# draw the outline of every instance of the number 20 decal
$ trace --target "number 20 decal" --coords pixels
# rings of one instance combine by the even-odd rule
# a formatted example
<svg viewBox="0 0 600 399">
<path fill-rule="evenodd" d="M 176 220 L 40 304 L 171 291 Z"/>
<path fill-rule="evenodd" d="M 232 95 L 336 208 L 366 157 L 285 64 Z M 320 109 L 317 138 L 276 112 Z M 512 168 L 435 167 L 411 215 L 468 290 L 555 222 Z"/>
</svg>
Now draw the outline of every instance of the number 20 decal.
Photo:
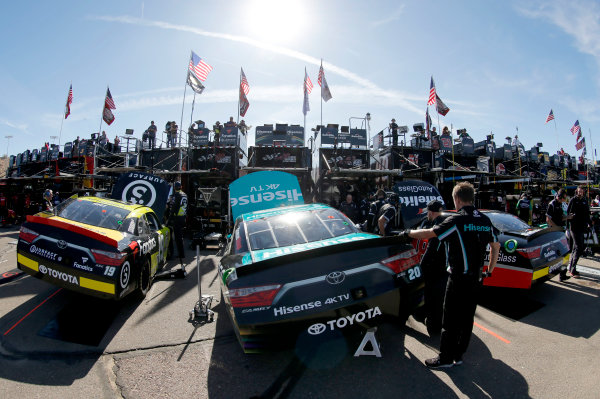
<svg viewBox="0 0 600 399">
<path fill-rule="evenodd" d="M 416 266 L 408 270 L 408 277 L 411 281 L 417 278 L 421 277 L 421 271 L 419 266 Z"/>
</svg>

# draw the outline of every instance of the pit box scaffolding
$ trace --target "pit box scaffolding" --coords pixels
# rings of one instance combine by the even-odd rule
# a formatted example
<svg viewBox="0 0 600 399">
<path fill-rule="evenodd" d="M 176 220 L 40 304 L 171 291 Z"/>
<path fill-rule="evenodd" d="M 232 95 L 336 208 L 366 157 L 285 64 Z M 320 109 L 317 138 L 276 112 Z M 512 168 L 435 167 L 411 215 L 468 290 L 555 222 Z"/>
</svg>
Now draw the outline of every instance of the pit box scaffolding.
<svg viewBox="0 0 600 399">
<path fill-rule="evenodd" d="M 228 210 L 227 203 L 228 191 L 220 187 L 197 187 L 196 196 L 191 223 L 189 224 L 191 232 L 191 242 L 190 247 L 193 249 L 198 246 L 203 250 L 210 246 L 216 246 L 220 249 L 225 245 L 228 222 Z"/>
</svg>

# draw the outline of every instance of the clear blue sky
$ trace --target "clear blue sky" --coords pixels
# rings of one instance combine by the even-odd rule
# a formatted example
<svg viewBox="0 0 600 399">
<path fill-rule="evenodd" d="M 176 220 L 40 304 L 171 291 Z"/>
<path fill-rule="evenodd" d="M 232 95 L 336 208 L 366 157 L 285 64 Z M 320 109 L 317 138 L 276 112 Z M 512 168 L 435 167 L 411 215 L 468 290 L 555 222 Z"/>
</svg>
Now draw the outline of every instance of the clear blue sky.
<svg viewBox="0 0 600 399">
<path fill-rule="evenodd" d="M 517 132 L 527 149 L 541 140 L 545 150 L 554 153 L 562 146 L 569 153 L 579 155 L 569 129 L 578 118 L 588 145 L 588 157 L 600 141 L 593 136 L 599 131 L 600 39 L 600 3 L 591 0 L 555 1 L 347 1 L 339 0 L 267 1 L 77 1 L 14 1 L 3 5 L 0 29 L 2 33 L 0 73 L 0 153 L 16 153 L 39 147 L 59 134 L 69 83 L 73 84 L 74 98 L 70 115 L 62 127 L 61 143 L 98 131 L 105 92 L 109 84 L 116 106 L 114 124 L 103 127 L 111 139 L 132 127 L 139 138 L 152 119 L 161 129 L 168 120 L 180 121 L 187 66 L 191 49 L 214 67 L 205 83 L 206 91 L 196 98 L 193 120 L 202 119 L 211 124 L 237 115 L 237 96 L 240 66 L 244 69 L 250 85 L 250 107 L 245 119 L 250 126 L 281 122 L 303 125 L 302 88 L 305 66 L 314 85 L 307 120 L 308 128 L 319 124 L 321 116 L 317 76 L 320 59 L 324 59 L 325 74 L 334 98 L 323 105 L 323 123 L 348 124 L 349 117 L 363 117 L 368 111 L 371 115 L 371 135 L 386 127 L 393 117 L 402 126 L 423 122 L 432 74 L 439 94 L 451 110 L 446 117 L 440 117 L 440 124 L 466 129 L 478 141 L 493 131 L 498 144 Z M 185 128 L 189 125 L 192 95 L 188 88 L 183 120 Z M 557 121 L 544 124 L 551 108 Z"/>
</svg>

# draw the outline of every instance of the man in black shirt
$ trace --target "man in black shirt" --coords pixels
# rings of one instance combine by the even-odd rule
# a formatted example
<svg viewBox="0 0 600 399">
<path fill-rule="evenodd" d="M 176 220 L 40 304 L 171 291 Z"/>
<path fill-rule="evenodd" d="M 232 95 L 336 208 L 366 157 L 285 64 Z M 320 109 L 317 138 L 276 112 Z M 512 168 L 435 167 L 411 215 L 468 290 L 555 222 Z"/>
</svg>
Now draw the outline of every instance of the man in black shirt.
<svg viewBox="0 0 600 399">
<path fill-rule="evenodd" d="M 390 125 L 389 123 L 389 128 L 392 135 L 392 142 L 393 146 L 397 146 L 398 144 L 398 126 L 395 121 L 395 119 L 392 119 Z"/>
<path fill-rule="evenodd" d="M 181 188 L 182 186 L 180 181 L 176 181 L 173 186 L 173 195 L 170 200 L 170 208 L 169 219 L 167 225 L 173 228 L 173 236 L 177 249 L 181 265 L 184 269 L 184 262 L 185 254 L 183 242 L 183 230 L 185 226 L 186 220 L 188 200 L 186 195 Z"/>
<path fill-rule="evenodd" d="M 472 331 L 479 290 L 481 283 L 481 274 L 485 258 L 486 248 L 490 246 L 488 273 L 492 273 L 497 261 L 500 246 L 497 236 L 497 231 L 488 217 L 481 213 L 473 206 L 474 198 L 474 188 L 470 183 L 460 182 L 453 188 L 452 196 L 457 212 L 432 228 L 420 230 L 407 230 L 400 235 L 418 239 L 428 239 L 436 237 L 443 243 L 447 243 L 448 247 L 447 269 L 449 273 L 444 302 L 441 343 L 439 356 L 425 361 L 426 366 L 430 368 L 450 367 L 462 364 L 462 356 L 467 349 Z"/>
<path fill-rule="evenodd" d="M 444 297 L 443 293 L 447 284 L 448 274 L 446 270 L 446 259 L 447 243 L 441 243 L 437 237 L 431 237 L 427 243 L 427 248 L 421 260 L 420 264 L 423 274 L 425 284 L 424 291 L 424 297 L 427 329 L 430 336 L 436 335 L 440 333 L 442 326 L 442 314 Z M 432 200 L 427 205 L 427 217 L 422 223 L 420 229 L 429 229 L 441 223 L 445 218 L 442 214 L 443 205 L 441 201 L 437 200 Z"/>
<path fill-rule="evenodd" d="M 563 209 L 563 204 L 566 199 L 567 195 L 565 189 L 560 189 L 557 193 L 555 197 L 549 204 L 546 213 L 546 221 L 549 227 L 561 227 L 564 231 L 566 221 L 572 218 L 572 215 L 570 216 L 565 215 Z M 567 274 L 566 268 L 565 270 L 561 270 L 559 277 L 559 281 L 564 281 L 570 278 Z"/>
<path fill-rule="evenodd" d="M 573 242 L 572 251 L 568 267 L 570 276 L 577 278 L 579 277 L 579 273 L 576 269 L 577 263 L 584 250 L 584 236 L 590 225 L 590 213 L 588 201 L 584 196 L 584 188 L 578 187 L 575 192 L 576 195 L 570 201 L 568 205 L 567 213 L 573 215 L 569 223 L 569 230 Z"/>
<path fill-rule="evenodd" d="M 377 225 L 377 219 L 380 210 L 382 206 L 386 203 L 385 200 L 386 194 L 382 189 L 378 189 L 376 193 L 376 201 L 372 202 L 370 206 L 366 224 L 366 232 L 374 232 Z"/>
<path fill-rule="evenodd" d="M 399 196 L 396 194 L 391 194 L 388 199 L 388 203 L 382 206 L 378 214 L 377 222 L 379 234 L 383 236 L 389 236 L 391 232 L 394 227 L 398 227 L 395 222 L 396 221 L 397 207 L 399 200 Z"/>
<path fill-rule="evenodd" d="M 530 221 L 530 206 L 531 202 L 526 193 L 523 193 L 520 198 L 516 205 L 517 209 L 517 213 L 519 218 L 529 224 L 531 224 Z"/>
<path fill-rule="evenodd" d="M 358 218 L 358 209 L 356 205 L 353 201 L 353 199 L 352 194 L 348 194 L 347 193 L 346 200 L 340 204 L 339 210 L 343 213 L 354 223 L 356 223 Z"/>
</svg>

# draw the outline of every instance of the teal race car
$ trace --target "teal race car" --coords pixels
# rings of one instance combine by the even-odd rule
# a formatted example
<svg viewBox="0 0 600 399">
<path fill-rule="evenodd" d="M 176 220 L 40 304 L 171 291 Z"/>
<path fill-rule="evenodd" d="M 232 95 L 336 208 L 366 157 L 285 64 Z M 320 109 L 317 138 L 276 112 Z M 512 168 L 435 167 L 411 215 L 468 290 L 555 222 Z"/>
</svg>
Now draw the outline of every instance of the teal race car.
<svg viewBox="0 0 600 399">
<path fill-rule="evenodd" d="M 256 352 L 293 344 L 301 334 L 313 339 L 321 339 L 358 328 L 368 328 L 381 322 L 388 316 L 395 316 L 405 320 L 412 311 L 422 304 L 422 279 L 419 263 L 420 257 L 416 250 L 396 237 L 383 237 L 361 232 L 347 217 L 337 210 L 323 204 L 311 204 L 281 207 L 246 213 L 237 217 L 233 232 L 220 262 L 219 273 L 224 302 L 244 352 Z"/>
</svg>

